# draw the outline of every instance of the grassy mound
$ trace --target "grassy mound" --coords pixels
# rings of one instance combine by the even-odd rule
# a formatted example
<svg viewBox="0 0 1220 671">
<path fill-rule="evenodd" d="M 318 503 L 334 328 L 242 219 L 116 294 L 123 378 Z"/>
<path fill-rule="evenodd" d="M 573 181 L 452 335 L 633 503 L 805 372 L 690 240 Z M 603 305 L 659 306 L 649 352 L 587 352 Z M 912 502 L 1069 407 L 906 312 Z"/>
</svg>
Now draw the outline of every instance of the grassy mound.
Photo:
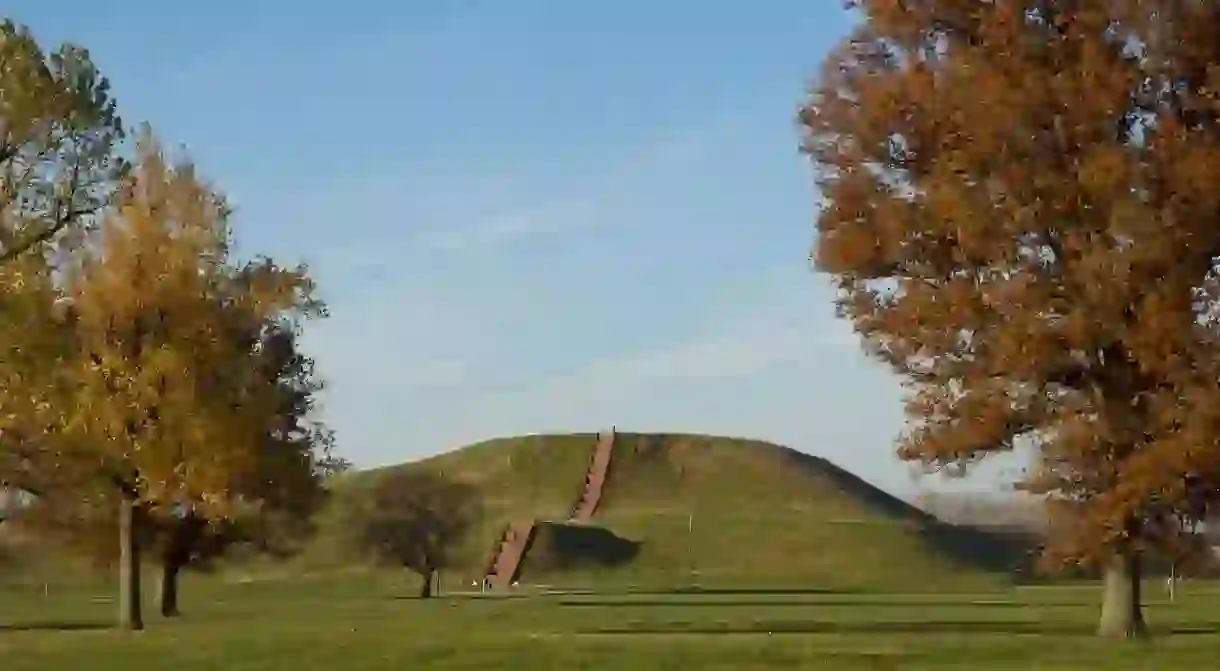
<svg viewBox="0 0 1220 671">
<path fill-rule="evenodd" d="M 1020 549 L 980 532 L 948 525 L 819 458 L 766 442 L 698 435 L 618 433 L 602 503 L 593 520 L 604 536 L 559 525 L 540 526 L 523 564 L 523 580 L 576 586 L 676 588 L 696 584 L 706 587 L 796 587 L 814 589 L 972 589 L 1007 579 L 1020 560 Z M 497 439 L 394 468 L 426 469 L 473 484 L 482 496 L 483 520 L 462 545 L 461 564 L 449 574 L 468 583 L 484 565 L 504 525 L 516 519 L 564 519 L 579 495 L 596 433 Z M 349 474 L 339 488 L 366 486 L 379 470 Z M 327 556 L 328 534 L 325 523 L 311 556 Z"/>
</svg>

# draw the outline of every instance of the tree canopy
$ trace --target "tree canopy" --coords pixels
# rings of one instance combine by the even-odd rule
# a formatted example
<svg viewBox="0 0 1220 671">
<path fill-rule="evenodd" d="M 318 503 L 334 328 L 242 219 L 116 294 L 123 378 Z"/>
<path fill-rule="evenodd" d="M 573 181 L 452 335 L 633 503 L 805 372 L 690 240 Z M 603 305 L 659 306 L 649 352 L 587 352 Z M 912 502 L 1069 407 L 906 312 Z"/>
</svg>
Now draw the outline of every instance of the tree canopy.
<svg viewBox="0 0 1220 671">
<path fill-rule="evenodd" d="M 86 50 L 67 43 L 52 53 L 45 53 L 28 29 L 6 19 L 0 22 L 0 136 L 0 264 L 29 251 L 33 253 L 65 231 L 81 231 L 96 223 L 125 169 L 125 163 L 115 150 L 125 135 L 108 80 L 99 73 Z"/>
<path fill-rule="evenodd" d="M 907 380 L 909 429 L 900 439 L 900 456 L 938 468 L 960 468 L 1024 442 L 1035 447 L 1039 462 L 1021 485 L 1047 497 L 1073 523 L 1054 548 L 1059 558 L 1108 566 L 1102 634 L 1133 635 L 1143 630 L 1137 587 L 1141 554 L 1177 542 L 1179 519 L 1198 516 L 1220 482 L 1220 344 L 1217 328 L 1220 190 L 1220 99 L 1220 6 L 1189 1 L 861 0 L 859 27 L 829 56 L 800 117 L 821 194 L 816 262 L 837 281 L 840 313 L 852 321 L 870 353 L 891 366 Z"/>
</svg>

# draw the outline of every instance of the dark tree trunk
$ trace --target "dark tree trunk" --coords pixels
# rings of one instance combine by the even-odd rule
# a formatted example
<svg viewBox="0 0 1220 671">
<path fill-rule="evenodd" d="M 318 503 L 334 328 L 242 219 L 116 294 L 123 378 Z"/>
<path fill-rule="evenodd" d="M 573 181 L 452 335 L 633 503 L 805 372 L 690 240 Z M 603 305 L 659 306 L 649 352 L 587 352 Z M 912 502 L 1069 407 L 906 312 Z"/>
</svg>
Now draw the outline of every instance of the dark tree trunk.
<svg viewBox="0 0 1220 671">
<path fill-rule="evenodd" d="M 1139 555 L 1133 551 L 1116 555 L 1105 569 L 1103 605 L 1097 635 L 1108 638 L 1134 639 L 1147 637 L 1149 632 L 1143 617 L 1141 598 L 1141 567 Z"/>
<path fill-rule="evenodd" d="M 175 617 L 180 615 L 179 602 L 179 587 L 182 570 L 187 567 L 206 527 L 206 521 L 192 514 L 188 514 L 172 522 L 166 543 L 161 554 L 162 575 L 160 585 L 159 601 L 161 614 L 166 617 Z"/>
<path fill-rule="evenodd" d="M 122 496 L 120 505 L 119 530 L 120 551 L 119 572 L 119 602 L 118 625 L 122 630 L 135 631 L 143 629 L 140 582 L 140 550 L 138 541 L 139 523 L 139 511 L 137 502 L 130 497 Z"/>
<path fill-rule="evenodd" d="M 419 595 L 421 599 L 431 598 L 433 595 L 433 583 L 435 571 L 426 569 L 420 573 L 423 579 L 421 582 L 421 589 Z"/>
<path fill-rule="evenodd" d="M 159 597 L 160 611 L 163 617 L 176 617 L 180 615 L 178 604 L 178 595 L 179 579 L 181 567 L 178 562 L 169 559 L 162 564 L 162 572 Z"/>
</svg>

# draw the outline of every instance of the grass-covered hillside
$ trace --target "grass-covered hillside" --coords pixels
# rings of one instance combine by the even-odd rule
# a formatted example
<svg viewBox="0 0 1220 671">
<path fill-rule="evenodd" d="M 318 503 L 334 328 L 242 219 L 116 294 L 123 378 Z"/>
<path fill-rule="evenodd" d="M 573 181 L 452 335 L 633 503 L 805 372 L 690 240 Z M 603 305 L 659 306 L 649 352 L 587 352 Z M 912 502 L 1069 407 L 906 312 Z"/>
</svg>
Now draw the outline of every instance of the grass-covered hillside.
<svg viewBox="0 0 1220 671">
<path fill-rule="evenodd" d="M 950 586 L 967 587 L 1009 578 L 1020 552 L 983 534 L 946 525 L 819 458 L 761 441 L 695 435 L 618 433 L 603 498 L 590 528 L 554 523 L 539 527 L 523 563 L 521 581 L 576 586 L 615 586 L 680 587 L 694 582 L 704 587 L 749 587 L 919 589 Z M 516 519 L 564 520 L 581 492 L 595 433 L 497 439 L 394 468 L 425 469 L 470 483 L 481 498 L 482 520 L 463 542 L 461 566 L 447 572 L 451 580 L 471 580 L 480 573 L 503 526 Z M 354 560 L 336 550 L 337 516 L 331 516 L 305 559 L 316 566 Z M 366 486 L 387 469 L 348 474 L 337 486 L 339 495 Z"/>
</svg>

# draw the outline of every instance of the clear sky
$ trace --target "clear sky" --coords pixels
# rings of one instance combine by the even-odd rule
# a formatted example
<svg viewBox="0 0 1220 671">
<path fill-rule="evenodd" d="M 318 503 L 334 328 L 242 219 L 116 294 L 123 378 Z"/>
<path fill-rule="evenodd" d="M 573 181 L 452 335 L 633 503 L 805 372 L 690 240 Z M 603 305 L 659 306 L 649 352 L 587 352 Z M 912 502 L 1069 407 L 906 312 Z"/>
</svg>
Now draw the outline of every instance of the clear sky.
<svg viewBox="0 0 1220 671">
<path fill-rule="evenodd" d="M 362 467 L 404 461 L 498 435 L 607 428 L 701 432 L 765 438 L 821 455 L 895 492 L 914 491 L 908 469 L 893 456 L 893 440 L 901 428 L 900 387 L 886 370 L 862 357 L 848 327 L 835 320 L 827 281 L 809 268 L 815 201 L 811 169 L 797 153 L 796 107 L 824 52 L 845 35 L 852 18 L 833 0 L 769 0 L 762 2 L 492 0 L 296 2 L 276 0 L 153 1 L 9 0 L 7 14 L 32 28 L 44 44 L 70 39 L 88 47 L 113 84 L 127 122 L 151 121 L 166 144 L 183 144 L 237 206 L 236 232 L 243 248 L 313 265 L 334 316 L 308 333 L 308 343 L 330 385 L 325 410 L 343 454 Z"/>
</svg>

